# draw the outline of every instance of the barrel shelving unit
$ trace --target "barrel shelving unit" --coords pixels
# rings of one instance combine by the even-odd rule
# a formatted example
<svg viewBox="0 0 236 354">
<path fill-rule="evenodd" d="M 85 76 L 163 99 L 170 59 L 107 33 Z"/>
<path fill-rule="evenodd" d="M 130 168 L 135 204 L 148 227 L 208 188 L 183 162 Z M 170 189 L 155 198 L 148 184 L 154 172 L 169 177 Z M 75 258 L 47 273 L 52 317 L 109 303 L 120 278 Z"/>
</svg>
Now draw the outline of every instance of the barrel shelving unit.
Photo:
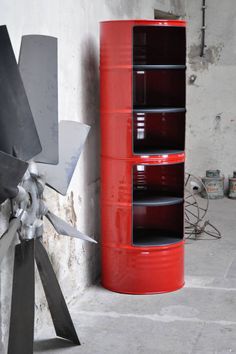
<svg viewBox="0 0 236 354">
<path fill-rule="evenodd" d="M 147 20 L 126 20 L 122 21 L 106 21 L 101 23 L 101 46 L 100 55 L 101 91 L 101 214 L 102 250 L 102 283 L 105 288 L 122 293 L 139 294 L 159 293 L 177 290 L 184 285 L 184 198 L 185 124 L 185 71 L 186 67 L 185 40 L 185 21 Z"/>
</svg>

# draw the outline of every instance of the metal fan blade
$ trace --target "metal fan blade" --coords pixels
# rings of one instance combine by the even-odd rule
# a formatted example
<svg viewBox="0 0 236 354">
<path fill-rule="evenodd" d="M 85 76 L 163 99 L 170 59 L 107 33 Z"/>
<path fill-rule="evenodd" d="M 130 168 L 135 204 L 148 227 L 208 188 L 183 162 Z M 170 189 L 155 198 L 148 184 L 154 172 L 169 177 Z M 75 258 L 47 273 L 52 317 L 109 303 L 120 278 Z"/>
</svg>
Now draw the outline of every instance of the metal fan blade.
<svg viewBox="0 0 236 354">
<path fill-rule="evenodd" d="M 58 89 L 57 66 L 57 39 L 53 37 L 38 35 L 28 35 L 22 37 L 21 47 L 19 61 L 19 68 L 35 123 L 42 147 L 42 152 L 38 155 L 34 157 L 34 161 L 52 164 L 58 164 Z"/>
<path fill-rule="evenodd" d="M 84 124 L 72 121 L 60 121 L 59 126 L 59 165 L 53 165 L 39 164 L 38 167 L 40 174 L 44 174 L 46 178 L 47 185 L 54 189 L 64 196 L 66 193 L 72 177 L 85 142 L 90 128 L 89 126 Z"/>
<path fill-rule="evenodd" d="M 25 241 L 15 247 L 15 252 L 14 273 L 13 278 L 12 299 L 11 308 L 10 327 L 8 349 L 8 354 L 23 354 L 21 353 L 29 354 L 33 353 L 34 323 L 35 290 L 35 284 L 34 286 L 35 279 L 34 256 L 34 239 L 29 241 Z"/>
<path fill-rule="evenodd" d="M 80 343 L 76 332 L 69 312 L 63 295 L 50 261 L 47 252 L 42 244 L 39 239 L 35 239 L 35 254 L 36 262 L 39 272 L 50 311 L 54 326 L 57 336 L 67 339 L 71 341 L 76 345 L 80 345 Z"/>
<path fill-rule="evenodd" d="M 19 218 L 15 218 L 11 220 L 9 226 L 8 230 L 4 233 L 0 239 L 0 264 L 7 252 L 11 244 L 12 243 L 17 231 L 19 228 L 21 224 L 20 217 Z"/>
<path fill-rule="evenodd" d="M 97 243 L 97 241 L 86 235 L 85 235 L 60 218 L 51 212 L 49 210 L 46 215 L 46 216 L 57 232 L 58 234 L 78 238 L 82 240 L 88 241 L 93 243 Z"/>
<path fill-rule="evenodd" d="M 0 26 L 0 109 L 0 150 L 24 160 L 28 160 L 30 159 L 41 151 L 41 146 L 34 122 L 33 118 L 23 84 L 12 47 L 6 26 Z"/>
<path fill-rule="evenodd" d="M 0 204 L 4 202 L 6 199 L 15 197 L 17 195 L 18 191 L 17 185 L 18 185 L 27 169 L 28 165 L 27 163 L 7 154 L 0 151 Z"/>
</svg>

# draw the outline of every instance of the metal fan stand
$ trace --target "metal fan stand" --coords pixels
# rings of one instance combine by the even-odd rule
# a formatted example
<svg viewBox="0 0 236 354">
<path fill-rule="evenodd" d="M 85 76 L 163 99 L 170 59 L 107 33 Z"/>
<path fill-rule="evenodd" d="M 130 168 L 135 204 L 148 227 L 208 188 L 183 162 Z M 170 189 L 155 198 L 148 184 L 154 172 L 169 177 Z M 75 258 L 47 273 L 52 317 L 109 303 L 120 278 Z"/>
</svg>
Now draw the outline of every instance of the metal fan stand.
<svg viewBox="0 0 236 354">
<path fill-rule="evenodd" d="M 20 242 L 15 248 L 15 254 L 13 280 L 12 295 L 12 301 L 8 350 L 8 354 L 13 354 L 20 353 L 29 354 L 33 353 L 34 323 L 35 293 L 35 260 L 38 269 L 49 308 L 57 336 L 72 341 L 75 345 L 79 345 L 80 343 L 64 298 L 51 263 L 42 242 L 43 230 L 43 217 L 49 212 L 43 201 L 43 193 L 45 184 L 43 180 L 39 175 L 35 175 L 35 166 L 33 166 L 34 173 L 29 169 L 25 175 L 19 189 L 19 194 L 12 203 L 13 213 L 16 216 L 20 214 L 20 223 L 18 231 Z"/>
<path fill-rule="evenodd" d="M 64 298 L 51 263 L 42 242 L 44 217 L 48 219 L 58 234 L 73 237 L 95 243 L 97 242 L 50 212 L 44 202 L 43 196 L 45 184 L 65 196 L 90 129 L 87 125 L 73 121 L 63 120 L 58 124 L 58 90 L 57 67 L 57 38 L 39 35 L 31 35 L 22 37 L 19 64 L 17 64 L 6 26 L 0 26 L 0 166 L 0 204 L 10 198 L 12 209 L 11 218 L 8 229 L 0 239 L 0 264 L 17 235 L 20 243 L 15 246 L 15 254 L 12 293 L 8 354 L 33 354 L 34 326 L 35 291 L 35 260 L 38 269 L 57 336 L 72 341 L 76 346 L 80 343 Z"/>
</svg>

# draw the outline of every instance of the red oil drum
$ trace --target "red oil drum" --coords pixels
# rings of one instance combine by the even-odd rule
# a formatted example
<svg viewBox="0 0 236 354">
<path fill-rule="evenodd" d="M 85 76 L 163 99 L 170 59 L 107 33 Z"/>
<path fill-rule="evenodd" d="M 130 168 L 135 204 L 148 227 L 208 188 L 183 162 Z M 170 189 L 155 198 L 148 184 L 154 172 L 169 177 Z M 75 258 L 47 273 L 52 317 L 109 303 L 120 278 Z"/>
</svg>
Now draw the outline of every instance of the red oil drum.
<svg viewBox="0 0 236 354">
<path fill-rule="evenodd" d="M 102 246 L 102 283 L 105 288 L 121 293 L 140 294 L 159 293 L 177 290 L 184 285 L 184 220 L 183 216 L 184 206 L 185 114 L 185 72 L 186 58 L 185 21 L 154 20 L 102 21 L 101 26 L 100 58 L 101 130 L 101 220 Z"/>
</svg>

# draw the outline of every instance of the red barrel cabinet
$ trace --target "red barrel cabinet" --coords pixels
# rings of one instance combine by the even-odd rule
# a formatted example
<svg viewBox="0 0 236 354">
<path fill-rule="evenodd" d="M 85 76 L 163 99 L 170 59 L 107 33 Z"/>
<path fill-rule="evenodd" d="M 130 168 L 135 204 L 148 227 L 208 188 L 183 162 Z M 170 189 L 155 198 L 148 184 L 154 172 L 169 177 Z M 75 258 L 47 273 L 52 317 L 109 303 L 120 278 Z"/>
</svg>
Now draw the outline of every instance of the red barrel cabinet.
<svg viewBox="0 0 236 354">
<path fill-rule="evenodd" d="M 140 294 L 161 293 L 177 290 L 184 285 L 184 200 L 185 92 L 186 46 L 185 21 L 161 20 L 124 20 L 101 22 L 100 44 L 101 104 L 101 222 L 102 244 L 102 283 L 105 288 L 121 293 Z"/>
</svg>

